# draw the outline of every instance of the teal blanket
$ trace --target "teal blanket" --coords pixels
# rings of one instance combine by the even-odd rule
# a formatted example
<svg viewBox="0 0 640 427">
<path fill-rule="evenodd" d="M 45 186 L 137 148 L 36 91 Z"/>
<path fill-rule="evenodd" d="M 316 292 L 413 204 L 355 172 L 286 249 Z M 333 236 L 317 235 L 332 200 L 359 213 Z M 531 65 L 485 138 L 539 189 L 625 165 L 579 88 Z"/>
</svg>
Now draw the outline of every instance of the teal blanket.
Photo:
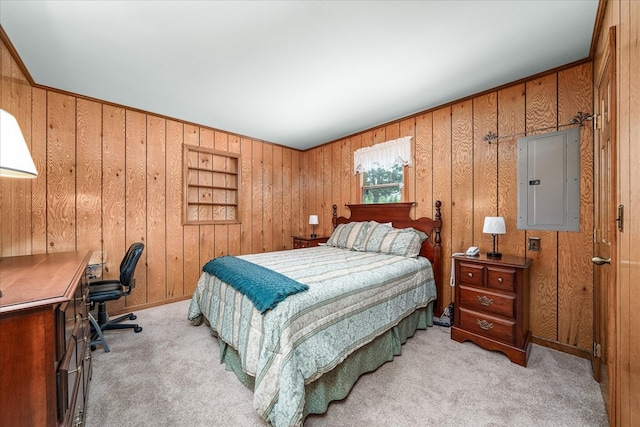
<svg viewBox="0 0 640 427">
<path fill-rule="evenodd" d="M 273 308 L 288 296 L 308 289 L 309 287 L 272 270 L 233 256 L 223 256 L 211 260 L 204 265 L 202 270 L 217 277 L 248 297 L 261 313 Z"/>
</svg>

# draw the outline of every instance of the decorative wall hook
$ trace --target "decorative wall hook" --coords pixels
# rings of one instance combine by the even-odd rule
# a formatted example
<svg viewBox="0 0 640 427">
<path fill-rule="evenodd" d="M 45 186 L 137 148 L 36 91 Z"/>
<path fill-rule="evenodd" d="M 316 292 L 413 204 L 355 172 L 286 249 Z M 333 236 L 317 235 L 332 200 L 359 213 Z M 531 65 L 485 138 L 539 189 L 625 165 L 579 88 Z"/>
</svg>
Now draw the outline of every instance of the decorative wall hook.
<svg viewBox="0 0 640 427">
<path fill-rule="evenodd" d="M 583 126 L 583 125 L 585 121 L 594 119 L 597 115 L 595 114 L 586 113 L 582 112 L 579 111 L 576 116 L 569 120 L 569 124 L 579 124 L 579 126 Z"/>
</svg>

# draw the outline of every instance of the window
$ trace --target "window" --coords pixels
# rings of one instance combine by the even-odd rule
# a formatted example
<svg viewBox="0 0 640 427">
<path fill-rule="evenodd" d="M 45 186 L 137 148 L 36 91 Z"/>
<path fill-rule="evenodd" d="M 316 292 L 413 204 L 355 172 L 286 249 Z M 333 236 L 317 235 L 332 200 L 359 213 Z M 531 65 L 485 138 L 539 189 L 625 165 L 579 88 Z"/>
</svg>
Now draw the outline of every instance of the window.
<svg viewBox="0 0 640 427">
<path fill-rule="evenodd" d="M 240 222 L 239 203 L 240 179 L 238 154 L 219 151 L 203 147 L 185 145 L 183 154 L 184 170 L 184 214 L 183 224 L 224 224 Z"/>
<path fill-rule="evenodd" d="M 394 203 L 404 201 L 404 166 L 411 166 L 411 147 L 410 143 L 411 137 L 404 137 L 398 139 L 359 149 L 354 152 L 354 171 L 361 174 L 362 204 Z"/>
<path fill-rule="evenodd" d="M 361 174 L 362 199 L 362 203 L 366 204 L 389 203 L 402 202 L 403 189 L 404 185 L 403 178 L 403 166 L 395 164 L 389 168 L 375 167 Z"/>
</svg>

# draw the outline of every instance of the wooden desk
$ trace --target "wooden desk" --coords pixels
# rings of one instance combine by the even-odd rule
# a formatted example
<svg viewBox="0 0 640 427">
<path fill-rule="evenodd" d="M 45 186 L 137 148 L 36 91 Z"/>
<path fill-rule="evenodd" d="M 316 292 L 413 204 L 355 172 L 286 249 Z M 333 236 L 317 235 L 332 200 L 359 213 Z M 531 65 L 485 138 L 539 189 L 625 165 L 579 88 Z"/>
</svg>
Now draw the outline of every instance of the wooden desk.
<svg viewBox="0 0 640 427">
<path fill-rule="evenodd" d="M 2 292 L 0 299 L 0 426 L 60 426 L 81 425 L 84 420 L 84 410 L 91 372 L 91 353 L 88 344 L 90 329 L 88 318 L 87 299 L 88 288 L 85 272 L 92 252 L 67 252 L 61 253 L 0 258 L 0 288 Z"/>
</svg>

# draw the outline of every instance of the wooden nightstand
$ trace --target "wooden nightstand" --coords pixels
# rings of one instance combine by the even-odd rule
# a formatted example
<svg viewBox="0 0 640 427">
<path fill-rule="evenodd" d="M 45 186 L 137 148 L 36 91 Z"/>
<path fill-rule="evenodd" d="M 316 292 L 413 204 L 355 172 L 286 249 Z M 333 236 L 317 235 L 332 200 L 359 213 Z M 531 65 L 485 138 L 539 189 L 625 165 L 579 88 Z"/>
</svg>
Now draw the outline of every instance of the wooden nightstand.
<svg viewBox="0 0 640 427">
<path fill-rule="evenodd" d="M 451 338 L 460 342 L 469 340 L 488 350 L 500 351 L 506 354 L 513 363 L 526 366 L 531 346 L 529 326 L 529 269 L 532 259 L 502 255 L 502 259 L 492 259 L 483 254 L 477 257 L 454 256 L 455 268 L 455 286 L 454 325 L 451 330 Z"/>
<path fill-rule="evenodd" d="M 313 238 L 305 236 L 293 236 L 293 249 L 305 248 L 318 246 L 321 243 L 325 243 L 329 237 L 317 237 Z"/>
</svg>

